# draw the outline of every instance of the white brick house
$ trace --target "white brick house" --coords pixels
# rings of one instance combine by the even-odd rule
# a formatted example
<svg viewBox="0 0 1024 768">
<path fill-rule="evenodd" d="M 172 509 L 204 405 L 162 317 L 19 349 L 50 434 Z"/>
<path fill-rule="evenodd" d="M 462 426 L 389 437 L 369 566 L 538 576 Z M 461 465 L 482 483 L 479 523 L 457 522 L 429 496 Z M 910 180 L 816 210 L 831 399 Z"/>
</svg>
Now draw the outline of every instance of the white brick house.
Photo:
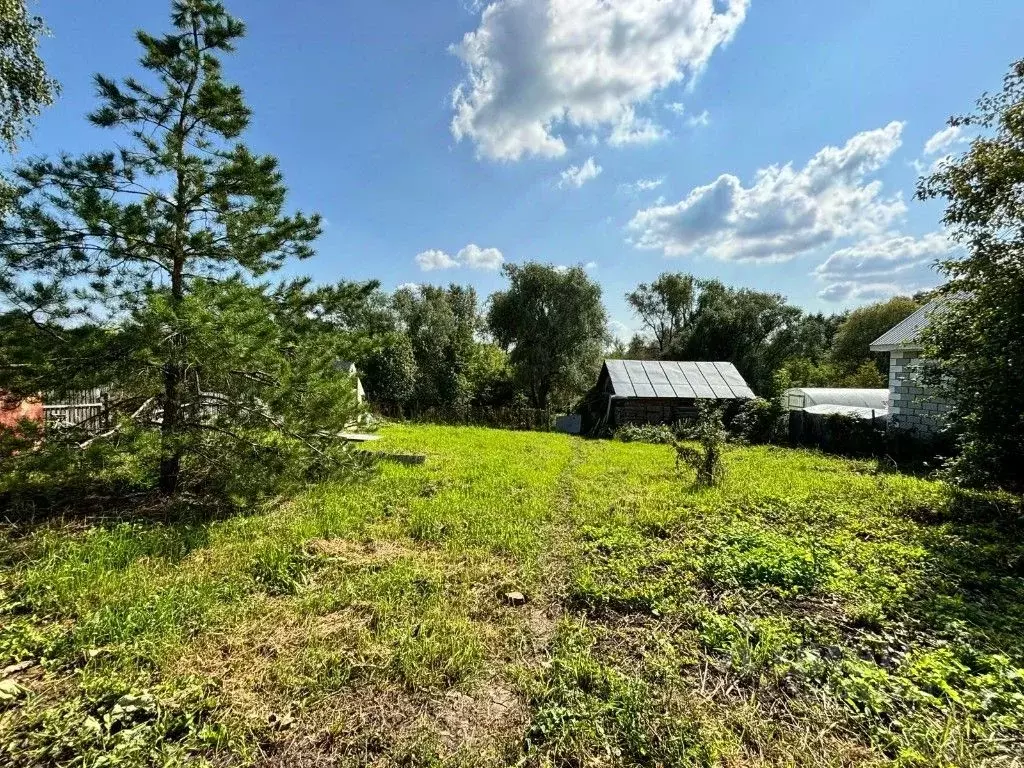
<svg viewBox="0 0 1024 768">
<path fill-rule="evenodd" d="M 921 335 L 932 315 L 943 310 L 946 299 L 939 298 L 930 302 L 871 344 L 870 349 L 875 352 L 888 352 L 890 356 L 889 387 L 889 407 L 890 427 L 930 434 L 937 432 L 945 426 L 945 416 L 949 406 L 924 379 L 924 371 L 930 364 L 924 355 Z"/>
</svg>

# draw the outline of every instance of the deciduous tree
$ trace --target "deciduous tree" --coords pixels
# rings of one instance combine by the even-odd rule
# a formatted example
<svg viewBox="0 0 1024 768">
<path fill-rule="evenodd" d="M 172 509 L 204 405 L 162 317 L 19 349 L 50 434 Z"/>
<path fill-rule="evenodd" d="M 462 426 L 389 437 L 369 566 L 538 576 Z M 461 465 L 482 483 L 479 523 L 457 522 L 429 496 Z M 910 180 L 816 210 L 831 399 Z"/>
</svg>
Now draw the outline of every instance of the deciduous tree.
<svg viewBox="0 0 1024 768">
<path fill-rule="evenodd" d="M 666 273 L 662 274 L 650 284 L 642 283 L 633 291 L 625 295 L 626 299 L 645 327 L 651 332 L 660 355 L 664 355 L 691 321 L 696 303 L 697 293 L 693 276 L 680 273 Z"/>
<path fill-rule="evenodd" d="M 46 32 L 42 18 L 29 14 L 25 0 L 0 0 L 0 144 L 13 152 L 19 139 L 25 134 L 33 119 L 45 107 L 52 103 L 58 91 L 57 82 L 49 77 L 38 53 L 39 38 Z"/>
<path fill-rule="evenodd" d="M 978 132 L 966 154 L 941 164 L 936 171 L 919 182 L 918 196 L 923 199 L 939 198 L 946 201 L 944 221 L 953 239 L 967 251 L 965 257 L 948 259 L 940 265 L 949 280 L 941 292 L 949 299 L 946 311 L 934 315 L 924 338 L 938 364 L 937 380 L 954 406 L 950 421 L 959 433 L 961 453 L 949 466 L 957 480 L 974 485 L 999 485 L 1016 490 L 1024 489 L 1024 265 L 1024 59 L 1013 64 L 999 93 L 982 95 L 973 114 L 951 118 L 951 125 Z"/>
<path fill-rule="evenodd" d="M 851 312 L 836 332 L 829 357 L 831 362 L 845 375 L 851 375 L 867 363 L 875 364 L 883 381 L 888 375 L 888 354 L 873 353 L 870 349 L 871 343 L 915 312 L 922 305 L 914 299 L 909 297 L 895 297 L 889 300 L 859 308 Z"/>
<path fill-rule="evenodd" d="M 601 301 L 601 288 L 579 267 L 561 269 L 537 263 L 509 264 L 503 268 L 511 283 L 507 291 L 495 293 L 491 298 L 487 320 L 489 329 L 497 342 L 509 352 L 509 358 L 517 379 L 535 408 L 546 409 L 553 401 L 564 402 L 584 391 L 595 379 L 603 349 L 608 339 L 606 314 Z"/>
</svg>

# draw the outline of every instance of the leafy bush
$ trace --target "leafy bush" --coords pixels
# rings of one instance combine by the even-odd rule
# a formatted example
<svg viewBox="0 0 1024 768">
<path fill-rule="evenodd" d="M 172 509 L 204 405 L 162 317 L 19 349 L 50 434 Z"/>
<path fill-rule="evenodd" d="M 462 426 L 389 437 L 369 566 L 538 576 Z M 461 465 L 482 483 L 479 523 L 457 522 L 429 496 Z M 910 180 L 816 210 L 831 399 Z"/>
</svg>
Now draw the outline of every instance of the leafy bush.
<svg viewBox="0 0 1024 768">
<path fill-rule="evenodd" d="M 777 442 L 786 435 L 786 413 L 779 402 L 767 400 L 763 398 L 756 398 L 744 402 L 730 423 L 730 431 L 736 438 L 751 444 L 757 444 Z"/>
<path fill-rule="evenodd" d="M 699 400 L 698 405 L 698 416 L 692 430 L 693 439 L 697 441 L 700 447 L 695 447 L 677 439 L 673 444 L 677 455 L 676 467 L 684 462 L 696 471 L 696 484 L 701 487 L 719 486 L 724 479 L 725 473 L 723 458 L 727 436 L 722 421 L 722 408 L 706 400 Z"/>
<path fill-rule="evenodd" d="M 669 445 L 675 443 L 677 431 L 667 425 L 644 425 L 626 424 L 615 430 L 614 439 L 623 442 L 631 443 L 635 442 L 655 444 L 664 444 Z"/>
</svg>

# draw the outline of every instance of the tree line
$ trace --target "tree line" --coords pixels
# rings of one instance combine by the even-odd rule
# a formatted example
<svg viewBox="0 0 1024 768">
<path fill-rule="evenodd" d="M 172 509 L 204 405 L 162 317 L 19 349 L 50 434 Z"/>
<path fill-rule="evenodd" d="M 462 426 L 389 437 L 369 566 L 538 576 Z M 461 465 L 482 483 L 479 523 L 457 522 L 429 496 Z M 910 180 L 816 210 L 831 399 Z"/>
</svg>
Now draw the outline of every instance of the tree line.
<svg viewBox="0 0 1024 768">
<path fill-rule="evenodd" d="M 840 315 L 808 314 L 781 296 L 669 272 L 625 296 L 643 330 L 627 343 L 611 339 L 600 287 L 581 267 L 559 268 L 534 262 L 504 266 L 508 287 L 482 302 L 472 287 L 422 285 L 385 293 L 376 281 L 314 285 L 309 279 L 274 280 L 278 268 L 314 257 L 321 218 L 288 208 L 286 185 L 274 156 L 255 153 L 243 141 L 252 116 L 241 88 L 225 79 L 221 61 L 244 35 L 245 25 L 214 0 L 174 0 L 169 33 L 138 32 L 144 78 L 95 77 L 98 105 L 87 119 L 112 133 L 109 148 L 91 153 L 32 159 L 5 174 L 0 203 L 0 397 L 8 401 L 102 387 L 115 394 L 105 428 L 33 435 L 31 424 L 3 434 L 0 445 L 5 471 L 36 477 L 41 463 L 93 477 L 122 461 L 166 495 L 213 487 L 232 493 L 325 475 L 353 464 L 348 446 L 337 435 L 364 419 L 342 361 L 356 361 L 373 404 L 393 414 L 468 407 L 570 408 L 593 385 L 602 357 L 732 361 L 758 394 L 773 396 L 787 386 L 886 386 L 887 358 L 871 355 L 868 344 L 919 307 L 928 296 L 900 297 Z M 953 424 L 961 436 L 963 482 L 1002 483 L 1021 463 L 1021 298 L 1024 281 L 1024 131 L 1019 116 L 1024 99 L 1024 63 L 1018 63 L 1000 95 L 983 98 L 977 115 L 957 119 L 988 131 L 961 159 L 948 161 L 920 185 L 919 196 L 947 199 L 946 224 L 970 254 L 942 265 L 950 281 L 942 291 L 960 298 L 930 338 L 938 379 L 955 405 Z M 10 145 L 57 92 L 34 51 L 42 25 L 14 1 L 2 22 L 15 31 L 0 50 L 5 93 L 17 95 L 0 106 L 0 139 Z"/>
</svg>

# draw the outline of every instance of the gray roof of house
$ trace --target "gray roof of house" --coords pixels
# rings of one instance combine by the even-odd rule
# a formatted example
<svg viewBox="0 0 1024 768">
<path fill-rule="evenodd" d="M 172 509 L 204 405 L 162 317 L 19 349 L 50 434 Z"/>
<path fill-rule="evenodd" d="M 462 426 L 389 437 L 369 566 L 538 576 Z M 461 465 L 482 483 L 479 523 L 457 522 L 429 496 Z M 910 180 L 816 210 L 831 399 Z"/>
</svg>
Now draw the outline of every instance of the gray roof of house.
<svg viewBox="0 0 1024 768">
<path fill-rule="evenodd" d="M 625 360 L 609 359 L 603 362 L 609 375 L 615 397 L 630 397 L 677 399 L 751 399 L 755 396 L 733 364 L 726 362 L 693 362 Z"/>
<path fill-rule="evenodd" d="M 880 352 L 886 352 L 901 349 L 920 350 L 923 346 L 920 339 L 921 333 L 928 324 L 930 317 L 937 312 L 942 312 L 948 304 L 948 299 L 944 297 L 939 297 L 926 304 L 893 328 L 874 341 L 870 346 L 871 351 Z"/>
</svg>

